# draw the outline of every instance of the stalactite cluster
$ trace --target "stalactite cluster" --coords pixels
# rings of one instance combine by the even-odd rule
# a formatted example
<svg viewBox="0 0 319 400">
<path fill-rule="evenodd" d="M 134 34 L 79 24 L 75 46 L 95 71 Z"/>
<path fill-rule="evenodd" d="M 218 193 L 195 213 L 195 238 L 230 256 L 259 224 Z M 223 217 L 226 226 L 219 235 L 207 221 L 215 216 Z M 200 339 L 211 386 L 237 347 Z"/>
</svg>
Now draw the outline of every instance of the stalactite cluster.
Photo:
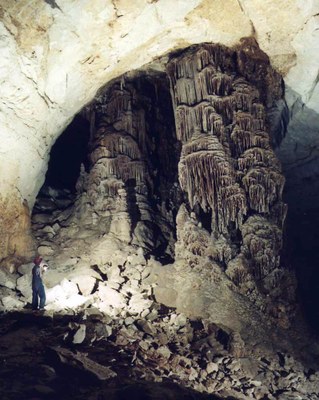
<svg viewBox="0 0 319 400">
<path fill-rule="evenodd" d="M 142 151 L 146 134 L 143 122 L 139 121 L 141 114 L 134 111 L 134 88 L 129 84 L 125 87 L 121 81 L 108 88 L 104 94 L 99 97 L 94 107 L 95 133 L 92 139 L 90 156 L 91 168 L 88 178 L 88 198 L 96 212 L 106 211 L 109 215 L 113 222 L 118 220 L 120 214 L 126 221 L 126 226 L 130 226 L 129 235 L 133 235 L 133 230 L 139 219 L 149 217 L 150 210 L 137 206 L 137 199 L 148 195 L 151 182 L 146 163 L 143 157 Z"/>
<path fill-rule="evenodd" d="M 236 247 L 236 251 L 227 251 L 242 262 L 231 263 L 229 259 L 220 260 L 237 272 L 228 274 L 238 286 L 249 276 L 260 282 L 279 266 L 279 257 L 282 241 L 282 226 L 286 211 L 281 199 L 284 182 L 280 165 L 270 145 L 270 140 L 267 128 L 265 105 L 269 105 L 272 94 L 276 99 L 280 94 L 280 79 L 272 70 L 267 59 L 259 49 L 252 61 L 248 56 L 249 51 L 253 51 L 254 44 L 243 42 L 240 48 L 233 50 L 221 46 L 205 44 L 191 49 L 170 60 L 167 68 L 170 79 L 175 115 L 177 137 L 182 142 L 182 150 L 179 165 L 179 179 L 181 187 L 187 195 L 190 210 L 197 212 L 199 206 L 206 214 L 210 209 L 212 233 L 215 247 L 219 239 L 224 243 L 228 242 L 228 249 Z M 273 86 L 266 89 L 265 79 L 269 82 L 273 82 Z M 245 65 L 249 66 L 249 72 L 243 73 Z M 252 64 L 257 74 L 252 77 Z M 200 222 L 201 216 L 198 212 L 197 218 Z"/>
<path fill-rule="evenodd" d="M 188 143 L 184 144 L 179 165 L 179 175 L 181 187 L 187 192 L 189 201 L 192 209 L 197 202 L 205 212 L 209 207 L 212 211 L 212 222 L 213 226 L 217 226 L 220 232 L 224 232 L 230 221 L 234 221 L 237 225 L 241 225 L 243 216 L 246 211 L 246 199 L 243 191 L 237 182 L 235 172 L 230 160 L 222 145 L 214 135 L 198 135 L 193 135 L 192 140 Z"/>
</svg>

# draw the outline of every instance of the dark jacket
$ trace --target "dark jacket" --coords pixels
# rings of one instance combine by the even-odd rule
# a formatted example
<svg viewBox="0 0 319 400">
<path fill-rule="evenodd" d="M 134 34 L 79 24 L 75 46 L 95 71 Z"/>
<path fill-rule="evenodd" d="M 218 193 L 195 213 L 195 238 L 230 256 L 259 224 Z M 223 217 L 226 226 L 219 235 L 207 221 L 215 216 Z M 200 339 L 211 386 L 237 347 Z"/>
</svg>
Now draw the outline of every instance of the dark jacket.
<svg viewBox="0 0 319 400">
<path fill-rule="evenodd" d="M 42 267 L 39 265 L 34 265 L 33 269 L 32 270 L 32 288 L 36 289 L 43 285 L 42 278 Z"/>
</svg>

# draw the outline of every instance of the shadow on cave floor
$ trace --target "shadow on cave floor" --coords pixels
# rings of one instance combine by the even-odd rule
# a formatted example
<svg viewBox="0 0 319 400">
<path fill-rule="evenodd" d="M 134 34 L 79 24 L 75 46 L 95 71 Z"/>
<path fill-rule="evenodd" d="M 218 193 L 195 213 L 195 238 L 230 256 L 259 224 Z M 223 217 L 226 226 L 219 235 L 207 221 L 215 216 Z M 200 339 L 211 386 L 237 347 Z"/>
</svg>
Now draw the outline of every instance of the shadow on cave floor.
<svg viewBox="0 0 319 400">
<path fill-rule="evenodd" d="M 75 345 L 71 342 L 66 342 L 65 338 L 72 325 L 80 320 L 80 316 L 70 316 L 56 314 L 52 317 L 30 311 L 26 310 L 20 312 L 11 312 L 0 316 L 0 352 L 1 356 L 0 379 L 0 396 L 2 400 L 28 399 L 37 400 L 43 399 L 54 400 L 58 399 L 115 400 L 196 400 L 216 400 L 221 398 L 214 395 L 203 394 L 190 389 L 181 387 L 168 379 L 162 382 L 148 382 L 138 375 L 142 372 L 132 364 L 135 355 L 119 347 L 114 342 L 114 336 L 110 336 L 107 340 L 96 341 L 89 343 L 85 340 L 82 344 Z M 106 369 L 116 373 L 115 377 L 107 378 L 105 374 Z M 73 354 L 82 356 L 83 364 L 72 358 Z M 98 378 L 98 373 L 104 375 L 104 379 Z M 86 361 L 91 369 L 84 368 Z M 68 352 L 62 356 L 59 350 Z M 94 317 L 89 323 L 95 324 Z M 94 366 L 89 364 L 92 359 Z M 235 398 L 226 397 L 230 400 Z"/>
</svg>

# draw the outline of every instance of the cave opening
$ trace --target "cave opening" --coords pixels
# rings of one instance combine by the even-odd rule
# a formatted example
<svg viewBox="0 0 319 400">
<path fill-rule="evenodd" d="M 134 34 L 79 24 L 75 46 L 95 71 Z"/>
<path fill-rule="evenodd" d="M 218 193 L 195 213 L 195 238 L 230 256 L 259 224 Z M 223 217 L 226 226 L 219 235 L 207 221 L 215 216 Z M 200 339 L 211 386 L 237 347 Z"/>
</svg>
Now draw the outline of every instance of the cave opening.
<svg viewBox="0 0 319 400">
<path fill-rule="evenodd" d="M 90 133 L 89 122 L 81 114 L 77 114 L 73 120 L 63 133 L 59 137 L 52 148 L 44 185 L 57 189 L 63 189 L 70 190 L 73 194 L 76 190 L 75 186 L 80 173 L 81 164 L 83 164 L 86 170 L 88 169 L 88 145 Z"/>
<path fill-rule="evenodd" d="M 50 240 L 57 234 L 53 227 L 55 221 L 59 214 L 65 210 L 71 208 L 76 198 L 76 184 L 80 175 L 81 169 L 88 170 L 89 167 L 88 154 L 90 131 L 89 121 L 80 113 L 74 117 L 72 121 L 57 139 L 51 150 L 45 181 L 40 190 L 36 199 L 32 212 L 32 225 L 35 236 L 43 239 Z M 56 229 L 61 227 L 56 224 Z"/>
</svg>

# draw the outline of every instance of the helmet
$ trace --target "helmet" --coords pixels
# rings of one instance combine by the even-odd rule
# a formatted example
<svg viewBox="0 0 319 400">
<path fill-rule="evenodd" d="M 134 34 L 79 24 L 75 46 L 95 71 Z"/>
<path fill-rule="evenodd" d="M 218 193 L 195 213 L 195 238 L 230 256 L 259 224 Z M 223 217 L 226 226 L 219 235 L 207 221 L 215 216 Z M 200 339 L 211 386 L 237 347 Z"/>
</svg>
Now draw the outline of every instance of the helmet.
<svg viewBox="0 0 319 400">
<path fill-rule="evenodd" d="M 42 258 L 39 256 L 38 256 L 33 260 L 34 264 L 38 265 L 42 262 Z"/>
</svg>

